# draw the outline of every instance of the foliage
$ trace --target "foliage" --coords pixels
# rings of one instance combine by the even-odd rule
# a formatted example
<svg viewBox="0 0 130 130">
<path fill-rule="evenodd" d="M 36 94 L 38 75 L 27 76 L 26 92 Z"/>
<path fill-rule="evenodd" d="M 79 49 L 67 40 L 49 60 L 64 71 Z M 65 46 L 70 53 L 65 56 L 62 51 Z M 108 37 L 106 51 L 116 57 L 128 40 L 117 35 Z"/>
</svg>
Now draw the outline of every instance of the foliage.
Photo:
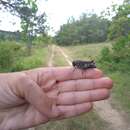
<svg viewBox="0 0 130 130">
<path fill-rule="evenodd" d="M 103 13 L 101 16 L 97 16 L 96 14 L 86 14 L 84 13 L 81 15 L 79 20 L 75 20 L 74 17 L 71 17 L 66 24 L 62 25 L 57 33 L 56 37 L 55 35 L 56 42 L 60 45 L 67 45 L 89 43 L 98 42 L 102 42 L 108 39 L 111 40 L 116 39 L 119 37 L 124 36 L 128 36 L 130 33 L 130 0 L 124 0 L 123 4 L 121 5 L 112 5 L 112 7 L 106 9 L 106 11 L 104 11 L 105 15 L 104 17 Z M 111 19 L 109 18 L 112 17 Z"/>
<path fill-rule="evenodd" d="M 130 18 L 128 16 L 130 13 L 130 3 L 129 3 L 130 1 L 129 0 L 125 0 L 123 4 L 119 6 L 114 5 L 112 6 L 113 8 L 113 12 L 117 15 L 113 16 L 113 17 L 110 25 L 108 37 L 110 40 L 117 38 L 121 36 L 128 36 L 130 33 Z"/>
<path fill-rule="evenodd" d="M 114 86 L 112 92 L 113 96 L 116 100 L 116 102 L 113 102 L 114 106 L 118 108 L 119 111 L 119 105 L 119 104 L 123 107 L 120 108 L 122 112 L 122 108 L 124 109 L 123 110 L 127 112 L 129 118 L 130 116 L 130 100 L 129 102 L 130 98 L 130 83 L 129 85 L 130 77 L 130 72 L 125 72 L 118 71 L 114 72 L 110 72 L 109 75 L 113 80 L 114 82 Z"/>
<path fill-rule="evenodd" d="M 49 57 L 48 58 L 49 53 L 47 47 L 48 46 L 41 47 L 37 46 L 33 46 L 32 51 L 33 52 L 32 55 L 28 56 L 27 53 L 26 46 L 24 44 L 20 44 L 20 43 L 5 41 L 7 42 L 1 43 L 0 44 L 0 72 L 8 72 L 25 70 L 34 68 L 43 66 L 47 66 L 47 62 Z"/>
<path fill-rule="evenodd" d="M 19 57 L 20 56 L 22 55 L 22 46 L 21 45 L 16 43 L 11 43 L 8 42 L 4 43 L 0 43 L 0 69 L 4 69 L 9 68 L 12 66 L 13 66 L 13 65 L 15 62 Z"/>
<path fill-rule="evenodd" d="M 122 37 L 120 38 L 113 44 L 111 49 L 109 48 L 103 48 L 101 52 L 101 56 L 99 60 L 99 61 L 102 65 L 103 66 L 108 70 L 115 71 L 115 70 L 126 71 L 130 70 L 130 36 L 126 37 Z"/>
<path fill-rule="evenodd" d="M 48 54 L 47 47 L 41 48 L 37 48 L 33 47 L 33 54 L 29 56 L 23 57 L 22 57 L 17 61 L 15 63 L 11 68 L 10 70 L 13 71 L 17 71 L 26 70 L 39 67 L 46 66 L 47 66 L 48 56 Z"/>
<path fill-rule="evenodd" d="M 21 16 L 19 15 L 24 15 L 26 13 L 26 9 L 28 9 L 24 6 L 26 5 L 26 1 L 24 0 L 0 0 L 0 9 L 2 9 L 6 10 L 10 12 L 14 15 Z"/>
<path fill-rule="evenodd" d="M 28 52 L 30 56 L 30 54 L 33 39 L 39 34 L 40 34 L 44 35 L 47 27 L 47 25 L 45 25 L 46 19 L 46 14 L 44 13 L 40 15 L 37 15 L 38 9 L 36 2 L 36 0 L 27 0 L 26 5 L 26 7 L 27 11 L 25 9 L 23 10 L 27 12 L 28 13 L 25 13 L 25 14 L 21 16 L 21 27 L 23 30 L 23 36 L 24 40 L 28 43 Z"/>
<path fill-rule="evenodd" d="M 44 46 L 46 46 L 54 42 L 53 41 L 53 40 L 51 36 L 45 35 L 44 36 L 42 35 L 38 36 L 33 40 L 33 45 Z"/>
<path fill-rule="evenodd" d="M 24 39 L 26 40 L 30 40 L 34 38 L 36 35 L 40 34 L 44 35 L 46 31 L 47 25 L 45 25 L 46 19 L 46 14 L 44 13 L 40 15 L 37 15 L 38 10 L 37 5 L 35 1 L 30 2 L 30 0 L 27 1 L 29 1 L 27 5 L 30 11 L 27 12 L 30 12 L 21 17 L 21 27 L 23 30 Z"/>
<path fill-rule="evenodd" d="M 109 25 L 109 21 L 106 19 L 99 17 L 95 14 L 90 15 L 84 14 L 83 13 L 79 20 L 75 20 L 74 18 L 70 19 L 69 20 L 67 24 L 62 25 L 59 32 L 57 32 L 57 34 L 55 38 L 57 43 L 61 45 L 69 45 L 77 43 L 85 43 L 100 42 L 105 41 L 107 38 L 107 33 Z"/>
<path fill-rule="evenodd" d="M 21 40 L 20 37 L 20 32 L 19 31 L 13 32 L 0 30 L 0 41 L 6 41 L 7 39 L 11 41 L 16 40 L 17 41 Z"/>
<path fill-rule="evenodd" d="M 18 16 L 21 20 L 21 24 L 23 40 L 27 42 L 28 52 L 29 55 L 31 51 L 32 42 L 35 36 L 37 36 L 39 34 L 43 34 L 43 35 L 45 34 L 47 29 L 48 29 L 48 26 L 44 23 L 46 23 L 46 15 L 47 14 L 43 13 L 39 15 L 38 14 L 37 0 L 2 0 L 0 1 L 0 5 L 1 9 L 3 9 L 7 10 L 14 15 Z"/>
</svg>

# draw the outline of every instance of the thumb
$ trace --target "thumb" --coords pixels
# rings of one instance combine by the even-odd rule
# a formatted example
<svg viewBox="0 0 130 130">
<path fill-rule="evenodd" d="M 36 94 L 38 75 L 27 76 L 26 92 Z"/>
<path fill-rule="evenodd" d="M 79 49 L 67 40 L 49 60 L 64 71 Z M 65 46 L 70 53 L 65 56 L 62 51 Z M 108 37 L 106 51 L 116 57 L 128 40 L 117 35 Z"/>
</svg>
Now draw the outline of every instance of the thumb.
<svg viewBox="0 0 130 130">
<path fill-rule="evenodd" d="M 28 77 L 28 79 L 25 79 L 24 83 L 23 87 L 24 85 L 23 90 L 24 98 L 31 104 L 41 113 L 48 118 L 54 118 L 58 116 L 59 116 L 59 112 L 58 109 L 55 104 L 55 100 L 52 99 L 48 97 L 38 85 L 32 80 L 31 81 Z"/>
</svg>

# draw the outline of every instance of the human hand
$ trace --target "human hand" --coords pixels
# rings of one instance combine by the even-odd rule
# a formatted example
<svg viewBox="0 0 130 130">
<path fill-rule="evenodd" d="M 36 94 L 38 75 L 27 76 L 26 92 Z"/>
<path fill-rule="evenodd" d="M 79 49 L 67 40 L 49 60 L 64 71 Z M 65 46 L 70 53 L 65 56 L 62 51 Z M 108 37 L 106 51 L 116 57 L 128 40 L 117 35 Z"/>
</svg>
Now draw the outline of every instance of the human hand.
<svg viewBox="0 0 130 130">
<path fill-rule="evenodd" d="M 2 74 L 0 74 L 0 130 L 11 130 L 11 129 L 15 130 L 19 129 L 32 127 L 40 124 L 48 122 L 50 120 L 58 120 L 71 117 L 76 116 L 89 111 L 92 107 L 92 103 L 96 101 L 102 100 L 108 98 L 110 93 L 109 91 L 112 86 L 112 80 L 106 77 L 103 77 L 103 73 L 97 69 L 89 69 L 84 72 L 82 70 L 76 69 L 74 72 L 72 67 L 64 67 L 62 68 L 42 68 L 21 72 Z"/>
</svg>

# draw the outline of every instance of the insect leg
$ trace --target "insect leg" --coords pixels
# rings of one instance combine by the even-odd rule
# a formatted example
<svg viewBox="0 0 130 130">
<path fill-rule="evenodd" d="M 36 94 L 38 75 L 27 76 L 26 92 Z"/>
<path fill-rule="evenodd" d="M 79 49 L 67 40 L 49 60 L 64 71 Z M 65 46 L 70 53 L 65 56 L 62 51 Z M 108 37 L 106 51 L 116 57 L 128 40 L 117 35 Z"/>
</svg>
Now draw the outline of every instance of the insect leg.
<svg viewBox="0 0 130 130">
<path fill-rule="evenodd" d="M 77 68 L 77 66 L 74 66 L 73 73 Z"/>
</svg>

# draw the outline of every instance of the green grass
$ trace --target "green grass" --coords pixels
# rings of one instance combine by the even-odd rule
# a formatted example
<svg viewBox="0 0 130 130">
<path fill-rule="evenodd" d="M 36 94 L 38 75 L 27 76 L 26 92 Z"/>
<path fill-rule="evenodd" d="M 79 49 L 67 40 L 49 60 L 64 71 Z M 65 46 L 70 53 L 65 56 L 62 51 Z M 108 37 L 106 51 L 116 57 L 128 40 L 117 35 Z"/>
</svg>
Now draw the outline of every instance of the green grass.
<svg viewBox="0 0 130 130">
<path fill-rule="evenodd" d="M 46 46 L 43 47 L 33 46 L 32 47 L 31 55 L 29 57 L 27 54 L 27 50 L 26 45 L 21 43 L 17 43 L 14 41 L 8 42 L 10 41 L 5 41 L 0 44 L 0 53 L 1 55 L 0 60 L 2 61 L 0 65 L 0 72 L 8 72 L 17 71 L 26 70 L 43 66 L 47 66 L 48 58 L 49 58 L 49 54 L 48 47 Z"/>
<path fill-rule="evenodd" d="M 12 71 L 29 70 L 27 69 L 30 69 L 40 67 L 47 66 L 47 62 L 49 57 L 49 53 L 47 49 L 47 47 L 43 47 L 45 48 L 33 48 L 31 56 L 23 57 L 20 58 L 19 61 L 18 60 L 12 69 Z"/>
<path fill-rule="evenodd" d="M 96 44 L 96 43 L 94 44 L 89 44 L 83 45 L 71 46 L 65 47 L 63 48 L 66 53 L 73 59 L 80 59 L 85 60 L 92 59 L 96 60 L 96 57 L 99 55 L 102 48 L 107 46 L 111 46 L 111 44 L 107 43 L 100 43 Z"/>
<path fill-rule="evenodd" d="M 114 88 L 113 86 L 112 94 L 113 98 L 117 101 L 113 101 L 113 103 L 114 107 L 120 109 L 118 110 L 122 109 L 126 112 L 129 117 L 130 117 L 130 72 L 126 73 L 124 73 L 117 71 L 119 72 L 114 72 L 109 74 L 109 76 L 113 79 L 114 83 Z M 117 105 L 119 105 L 120 103 L 121 107 Z"/>
<path fill-rule="evenodd" d="M 90 112 L 84 115 L 80 116 L 76 118 L 66 119 L 59 122 L 60 121 L 52 122 L 48 123 L 40 126 L 35 129 L 38 130 L 107 130 L 106 128 L 107 124 L 106 122 L 102 122 L 96 113 L 93 111 L 94 112 Z"/>
<path fill-rule="evenodd" d="M 57 48 L 56 48 L 54 52 L 53 66 L 68 66 L 68 64 L 61 53 L 59 52 Z"/>
</svg>

